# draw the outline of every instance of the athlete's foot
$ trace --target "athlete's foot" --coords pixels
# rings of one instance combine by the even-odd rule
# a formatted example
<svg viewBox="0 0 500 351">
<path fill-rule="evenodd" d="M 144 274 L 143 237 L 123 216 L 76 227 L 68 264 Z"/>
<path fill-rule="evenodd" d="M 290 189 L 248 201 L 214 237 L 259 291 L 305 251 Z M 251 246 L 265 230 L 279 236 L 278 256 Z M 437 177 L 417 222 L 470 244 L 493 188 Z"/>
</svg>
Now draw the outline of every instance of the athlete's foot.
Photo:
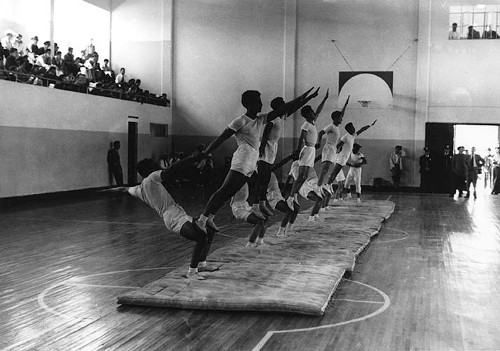
<svg viewBox="0 0 500 351">
<path fill-rule="evenodd" d="M 220 268 L 219 266 L 206 265 L 208 266 L 199 266 L 198 268 L 198 272 L 213 272 L 221 269 Z"/>
<path fill-rule="evenodd" d="M 206 225 L 206 221 L 202 221 L 198 219 L 199 220 L 197 220 L 193 223 L 201 230 L 206 234 L 207 232 Z"/>
<path fill-rule="evenodd" d="M 191 272 L 193 273 L 188 272 L 185 276 L 185 278 L 192 280 L 206 280 L 206 278 L 198 274 L 198 272 Z"/>
<path fill-rule="evenodd" d="M 213 220 L 209 218 L 206 223 L 208 225 L 216 231 L 216 232 L 220 232 L 220 230 L 215 224 Z"/>
<path fill-rule="evenodd" d="M 321 187 L 321 191 L 323 195 L 323 197 L 331 195 L 329 196 L 333 195 L 332 194 L 328 185 L 327 184 L 323 184 Z"/>
<path fill-rule="evenodd" d="M 278 232 L 276 234 L 277 237 L 286 237 L 287 235 L 285 231 L 285 228 L 280 227 L 278 230 Z"/>
<path fill-rule="evenodd" d="M 261 211 L 256 207 L 252 207 L 250 211 L 250 212 L 256 216 L 260 219 L 265 219 L 265 217 Z"/>
</svg>

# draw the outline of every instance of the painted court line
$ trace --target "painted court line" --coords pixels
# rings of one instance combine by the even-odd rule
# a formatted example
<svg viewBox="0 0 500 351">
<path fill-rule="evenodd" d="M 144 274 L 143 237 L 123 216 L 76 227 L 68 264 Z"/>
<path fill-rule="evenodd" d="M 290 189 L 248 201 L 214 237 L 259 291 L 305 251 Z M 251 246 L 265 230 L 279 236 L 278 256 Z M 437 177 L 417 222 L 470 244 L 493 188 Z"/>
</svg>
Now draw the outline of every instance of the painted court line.
<svg viewBox="0 0 500 351">
<path fill-rule="evenodd" d="M 258 351 L 262 349 L 272 336 L 276 334 L 280 334 L 302 332 L 331 328 L 357 322 L 363 321 L 379 314 L 386 310 L 390 305 L 390 299 L 387 294 L 380 290 L 370 285 L 346 279 L 342 279 L 357 284 L 361 285 L 374 290 L 380 294 L 384 298 L 383 306 L 377 310 L 372 313 L 362 317 L 342 322 L 326 325 L 314 327 L 297 329 L 286 330 L 268 331 L 258 344 L 251 351 Z"/>
<path fill-rule="evenodd" d="M 83 318 L 76 316 L 71 316 L 67 314 L 60 312 L 49 306 L 45 302 L 46 296 L 50 295 L 50 292 L 60 286 L 82 286 L 110 288 L 121 288 L 125 289 L 132 288 L 136 288 L 138 287 L 124 286 L 113 286 L 90 284 L 80 283 L 76 282 L 87 278 L 99 276 L 115 274 L 122 273 L 135 272 L 157 270 L 162 270 L 175 269 L 180 267 L 158 267 L 156 268 L 147 268 L 124 270 L 107 272 L 99 273 L 78 277 L 74 277 L 61 282 L 57 283 L 51 285 L 45 289 L 38 295 L 37 300 L 39 306 L 46 311 L 57 316 L 61 317 L 65 319 L 74 320 L 93 320 L 90 318 Z"/>
</svg>

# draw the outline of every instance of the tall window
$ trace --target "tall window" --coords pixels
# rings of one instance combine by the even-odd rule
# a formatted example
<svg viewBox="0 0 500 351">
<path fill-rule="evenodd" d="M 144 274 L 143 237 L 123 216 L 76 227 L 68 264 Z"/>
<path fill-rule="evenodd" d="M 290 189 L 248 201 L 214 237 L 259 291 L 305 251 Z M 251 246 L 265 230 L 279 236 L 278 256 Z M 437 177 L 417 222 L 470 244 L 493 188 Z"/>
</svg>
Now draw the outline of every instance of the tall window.
<svg viewBox="0 0 500 351">
<path fill-rule="evenodd" d="M 498 30 L 500 29 L 500 18 L 499 14 L 500 10 L 500 5 L 490 5 L 479 4 L 475 5 L 450 6 L 449 27 L 449 40 L 460 39 L 500 39 Z"/>
</svg>

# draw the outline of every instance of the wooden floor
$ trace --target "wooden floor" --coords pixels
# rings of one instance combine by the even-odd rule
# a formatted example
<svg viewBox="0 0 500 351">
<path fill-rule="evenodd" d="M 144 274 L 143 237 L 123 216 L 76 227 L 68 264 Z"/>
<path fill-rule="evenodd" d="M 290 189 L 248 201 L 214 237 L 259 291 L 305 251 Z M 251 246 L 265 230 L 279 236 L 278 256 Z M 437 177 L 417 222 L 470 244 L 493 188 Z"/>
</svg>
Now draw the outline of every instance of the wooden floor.
<svg viewBox="0 0 500 351">
<path fill-rule="evenodd" d="M 484 191 L 477 200 L 433 195 L 382 193 L 364 194 L 365 199 L 389 199 L 396 203 L 396 211 L 360 257 L 352 275 L 342 281 L 323 317 L 311 317 L 282 314 L 200 311 L 122 306 L 116 304 L 116 296 L 126 290 L 144 285 L 187 262 L 191 244 L 175 235 L 166 233 L 159 217 L 145 205 L 129 197 L 108 197 L 101 195 L 86 199 L 33 204 L 0 215 L 1 248 L 0 255 L 0 350 L 295 350 L 500 350 L 500 196 L 493 196 Z M 226 206 L 216 220 L 222 227 L 222 233 L 215 238 L 214 249 L 248 234 L 250 227 L 244 224 L 229 223 L 229 212 Z M 188 212 L 198 214 L 206 200 L 198 190 L 183 195 Z"/>
</svg>

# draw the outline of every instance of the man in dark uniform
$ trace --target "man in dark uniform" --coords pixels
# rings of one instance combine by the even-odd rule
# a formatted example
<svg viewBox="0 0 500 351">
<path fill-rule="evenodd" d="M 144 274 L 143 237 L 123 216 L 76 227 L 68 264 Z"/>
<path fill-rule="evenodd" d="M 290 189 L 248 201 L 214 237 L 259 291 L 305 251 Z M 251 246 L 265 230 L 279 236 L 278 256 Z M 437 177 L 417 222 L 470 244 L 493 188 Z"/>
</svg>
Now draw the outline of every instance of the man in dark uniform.
<svg viewBox="0 0 500 351">
<path fill-rule="evenodd" d="M 462 198 L 462 193 L 465 189 L 467 174 L 468 173 L 467 168 L 467 156 L 464 152 L 465 148 L 463 146 L 459 146 L 458 149 L 459 153 L 454 155 L 452 161 L 452 165 L 453 179 L 454 179 L 452 192 L 450 195 L 452 198 L 454 195 L 456 190 L 458 190 L 458 196 Z"/>
<path fill-rule="evenodd" d="M 120 156 L 118 152 L 121 146 L 120 141 L 114 141 L 111 148 L 108 152 L 107 159 L 108 167 L 110 174 L 114 176 L 115 179 L 118 186 L 123 186 L 123 173 L 120 161 Z"/>
<path fill-rule="evenodd" d="M 430 156 L 430 152 L 427 146 L 424 149 L 424 155 L 420 156 L 419 161 L 421 181 L 420 186 L 420 190 L 425 193 L 431 191 L 431 174 L 432 160 Z"/>
</svg>

